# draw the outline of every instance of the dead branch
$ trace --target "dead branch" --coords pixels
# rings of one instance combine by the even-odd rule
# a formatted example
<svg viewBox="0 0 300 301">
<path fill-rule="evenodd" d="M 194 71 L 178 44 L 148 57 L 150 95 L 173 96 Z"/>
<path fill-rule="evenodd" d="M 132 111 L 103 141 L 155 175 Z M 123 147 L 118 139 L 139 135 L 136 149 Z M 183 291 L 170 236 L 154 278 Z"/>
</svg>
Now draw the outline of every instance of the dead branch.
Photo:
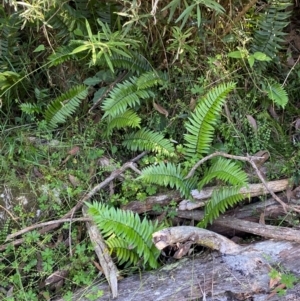
<svg viewBox="0 0 300 301">
<path fill-rule="evenodd" d="M 97 255 L 105 276 L 109 284 L 112 293 L 112 297 L 115 298 L 118 296 L 118 282 L 119 272 L 110 255 L 106 244 L 97 226 L 92 222 L 87 222 L 86 224 L 90 238 L 95 250 L 95 252 Z M 87 212 L 87 206 L 83 206 L 82 210 L 83 214 L 86 218 L 90 218 Z"/>
<path fill-rule="evenodd" d="M 265 180 L 260 171 L 257 167 L 255 161 L 255 160 L 260 159 L 254 156 L 250 156 L 248 155 L 247 157 L 243 156 L 238 156 L 232 155 L 222 152 L 216 152 L 210 155 L 209 155 L 198 161 L 195 165 L 190 171 L 186 177 L 186 179 L 187 179 L 193 176 L 197 168 L 206 161 L 212 158 L 217 156 L 221 156 L 227 158 L 233 159 L 250 163 L 251 165 L 254 169 L 257 175 L 268 191 L 276 201 L 277 201 L 281 204 L 285 211 L 286 213 L 289 206 L 286 204 L 278 197 L 276 195 L 268 186 Z M 291 208 L 295 211 L 300 212 L 298 208 Z"/>
<path fill-rule="evenodd" d="M 70 218 L 74 215 L 74 213 L 80 209 L 84 203 L 94 196 L 97 192 L 105 187 L 127 169 L 130 168 L 135 167 L 133 162 L 137 162 L 140 159 L 147 154 L 147 152 L 143 152 L 131 160 L 122 165 L 120 168 L 112 172 L 110 176 L 108 177 L 102 182 L 98 184 L 89 192 L 82 197 L 75 206 L 60 219 L 55 223 L 47 226 L 39 231 L 40 234 L 43 234 L 55 229 L 58 228 L 61 223 L 59 222 L 61 219 L 65 219 Z M 23 243 L 25 239 L 19 239 L 9 243 L 11 246 L 11 244 L 15 246 Z M 0 246 L 0 251 L 1 251 L 5 250 L 8 246 L 8 244 L 5 244 Z"/>
<path fill-rule="evenodd" d="M 270 238 L 283 241 L 285 240 L 300 243 L 300 234 L 299 230 L 294 230 L 294 229 L 276 226 L 266 225 L 261 224 L 245 220 L 244 218 L 243 220 L 230 216 L 223 216 L 214 220 L 213 224 L 218 226 L 225 227 L 232 229 L 257 235 L 267 238 Z M 178 211 L 177 213 L 179 217 L 184 218 L 195 219 L 193 220 L 199 221 L 204 218 L 204 213 L 201 211 Z"/>
</svg>

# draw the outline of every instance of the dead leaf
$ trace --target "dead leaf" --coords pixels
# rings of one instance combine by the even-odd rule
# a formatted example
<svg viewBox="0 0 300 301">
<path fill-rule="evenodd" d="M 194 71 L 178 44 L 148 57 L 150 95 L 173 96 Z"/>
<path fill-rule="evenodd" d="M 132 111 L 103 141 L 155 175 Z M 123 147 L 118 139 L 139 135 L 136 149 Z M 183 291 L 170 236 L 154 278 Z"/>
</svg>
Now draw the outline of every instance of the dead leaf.
<svg viewBox="0 0 300 301">
<path fill-rule="evenodd" d="M 60 282 L 60 281 L 65 279 L 69 273 L 69 271 L 67 270 L 58 270 L 53 273 L 48 277 L 47 277 L 45 281 L 45 285 L 50 285 L 55 283 Z"/>
<path fill-rule="evenodd" d="M 257 125 L 256 120 L 252 117 L 254 116 L 248 115 L 246 115 L 247 118 L 250 124 L 253 128 L 255 132 L 256 132 L 258 128 Z"/>
<path fill-rule="evenodd" d="M 79 152 L 80 148 L 77 146 L 73 147 L 68 153 L 70 155 L 75 155 Z"/>
<path fill-rule="evenodd" d="M 73 186 L 73 187 L 77 187 L 81 185 L 80 180 L 76 177 L 70 174 L 68 176 L 69 180 Z"/>
<path fill-rule="evenodd" d="M 153 106 L 155 110 L 156 110 L 160 113 L 166 116 L 167 118 L 169 114 L 167 110 L 162 107 L 162 106 L 157 103 L 156 104 L 153 100 Z"/>
<path fill-rule="evenodd" d="M 189 107 L 192 112 L 194 110 L 196 106 L 196 102 L 197 102 L 195 98 L 191 98 L 189 106 Z"/>
<path fill-rule="evenodd" d="M 260 165 L 261 166 L 269 159 L 270 155 L 268 151 L 266 150 L 261 150 L 259 151 L 252 156 L 257 158 L 254 158 L 253 160 L 259 169 Z"/>
<path fill-rule="evenodd" d="M 43 178 L 43 175 L 36 166 L 35 168 L 34 166 L 33 171 L 34 175 L 38 178 Z"/>
</svg>

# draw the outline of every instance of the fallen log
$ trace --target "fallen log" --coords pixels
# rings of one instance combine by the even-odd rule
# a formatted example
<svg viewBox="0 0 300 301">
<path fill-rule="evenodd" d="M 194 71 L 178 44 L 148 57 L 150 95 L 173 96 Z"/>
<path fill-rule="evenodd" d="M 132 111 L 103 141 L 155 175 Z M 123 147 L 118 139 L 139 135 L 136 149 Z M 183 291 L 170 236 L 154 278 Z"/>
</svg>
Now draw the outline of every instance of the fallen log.
<svg viewBox="0 0 300 301">
<path fill-rule="evenodd" d="M 280 267 L 287 273 L 296 277 L 300 277 L 300 244 L 283 241 L 271 241 L 257 243 L 246 247 L 237 246 L 232 242 L 228 243 L 229 248 L 222 246 L 224 254 L 215 251 L 211 252 L 208 251 L 190 258 L 185 258 L 158 270 L 130 276 L 119 281 L 119 295 L 116 301 L 138 301 L 142 300 L 157 301 L 174 300 L 178 301 L 193 300 L 220 300 L 224 301 L 245 300 L 261 301 L 300 300 L 300 284 L 296 284 L 293 288 L 288 289 L 286 296 L 278 296 L 270 285 L 270 270 L 280 263 Z M 175 227 L 180 229 L 170 228 L 154 234 L 154 240 L 170 245 L 177 245 L 190 239 L 194 234 L 198 235 L 194 227 Z M 72 300 L 88 301 L 88 294 L 95 289 L 104 291 L 102 296 L 95 301 L 105 301 L 112 300 L 111 292 L 107 284 L 95 284 L 87 289 L 81 290 L 75 293 Z M 223 242 L 226 246 L 226 239 L 222 238 Z M 277 285 L 282 285 L 279 278 Z M 211 234 L 207 231 L 208 238 Z M 201 233 L 202 238 L 206 234 Z M 197 239 L 194 235 L 195 243 Z"/>
</svg>

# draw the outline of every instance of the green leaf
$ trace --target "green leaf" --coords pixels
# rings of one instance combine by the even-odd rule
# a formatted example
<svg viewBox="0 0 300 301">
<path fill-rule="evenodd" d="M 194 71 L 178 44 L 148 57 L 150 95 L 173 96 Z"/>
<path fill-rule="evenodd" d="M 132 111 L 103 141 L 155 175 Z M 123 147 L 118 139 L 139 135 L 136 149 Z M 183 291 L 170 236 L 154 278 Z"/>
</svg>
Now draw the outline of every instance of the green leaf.
<svg viewBox="0 0 300 301">
<path fill-rule="evenodd" d="M 228 53 L 228 57 L 240 59 L 244 57 L 244 55 L 242 51 L 236 51 Z"/>
<path fill-rule="evenodd" d="M 42 44 L 40 45 L 34 50 L 32 51 L 35 52 L 40 52 L 45 50 L 45 46 Z"/>
<path fill-rule="evenodd" d="M 279 83 L 274 83 L 276 84 L 269 85 L 267 88 L 267 93 L 269 98 L 284 109 L 288 101 L 288 97 L 287 93 L 284 89 Z"/>
<path fill-rule="evenodd" d="M 254 64 L 255 60 L 253 56 L 252 55 L 248 57 L 248 62 L 250 67 L 252 68 Z"/>
<path fill-rule="evenodd" d="M 258 51 L 254 53 L 253 56 L 256 60 L 261 61 L 271 61 L 271 58 L 269 57 L 264 53 Z"/>
</svg>

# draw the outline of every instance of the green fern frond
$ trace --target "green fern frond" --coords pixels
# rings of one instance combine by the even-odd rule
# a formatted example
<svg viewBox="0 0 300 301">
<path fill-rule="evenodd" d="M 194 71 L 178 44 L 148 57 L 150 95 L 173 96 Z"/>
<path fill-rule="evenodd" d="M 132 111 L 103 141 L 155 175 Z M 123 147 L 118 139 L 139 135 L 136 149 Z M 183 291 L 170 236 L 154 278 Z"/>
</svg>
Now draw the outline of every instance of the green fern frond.
<svg viewBox="0 0 300 301">
<path fill-rule="evenodd" d="M 72 88 L 68 91 L 57 98 L 49 104 L 45 113 L 45 120 L 47 121 L 49 128 L 53 128 L 57 127 L 59 123 L 64 123 L 68 117 L 72 115 L 78 107 L 83 99 L 87 96 L 88 92 L 86 86 L 80 85 Z"/>
<path fill-rule="evenodd" d="M 24 103 L 20 105 L 21 111 L 29 115 L 33 115 L 37 113 L 41 113 L 42 112 L 41 107 L 41 106 L 37 104 L 28 103 Z"/>
<path fill-rule="evenodd" d="M 136 265 L 140 259 L 139 255 L 134 251 L 136 250 L 132 250 L 132 246 L 129 245 L 127 241 L 119 237 L 114 237 L 112 236 L 106 240 L 106 244 L 108 245 L 109 249 L 113 251 L 116 255 L 119 260 L 119 264 L 121 265 L 125 263 L 127 263 L 127 265 Z"/>
<path fill-rule="evenodd" d="M 284 38 L 286 34 L 283 29 L 288 25 L 288 19 L 292 12 L 285 9 L 293 3 L 289 0 L 270 0 L 269 5 L 265 5 L 267 9 L 261 12 L 257 27 L 259 28 L 255 32 L 252 47 L 252 53 L 261 52 L 265 54 L 273 60 L 284 44 Z M 261 61 L 258 66 L 262 68 L 267 64 Z"/>
<path fill-rule="evenodd" d="M 208 183 L 213 179 L 216 178 L 225 182 L 227 182 L 234 186 L 239 186 L 239 187 L 247 185 L 248 180 L 247 178 L 247 174 L 241 169 L 239 165 L 232 161 L 224 158 L 219 158 L 205 173 L 205 174 L 199 184 L 198 189 L 202 189 L 202 187 Z"/>
<path fill-rule="evenodd" d="M 130 57 L 123 56 L 118 54 L 112 54 L 110 58 L 112 65 L 116 68 L 128 70 L 133 73 L 135 73 L 139 75 L 145 72 L 151 71 L 153 69 L 150 63 L 144 56 L 137 52 L 130 50 L 128 50 L 128 55 L 129 53 Z M 97 62 L 97 65 L 106 66 L 107 66 L 106 61 L 104 57 L 100 57 Z"/>
<path fill-rule="evenodd" d="M 143 259 L 144 265 L 149 264 L 150 267 L 155 268 L 158 266 L 157 259 L 160 253 L 153 244 L 152 239 L 152 234 L 159 229 L 156 223 L 152 223 L 145 219 L 141 222 L 139 215 L 130 211 L 126 211 L 109 207 L 103 204 L 94 202 L 93 204 L 86 204 L 89 208 L 89 213 L 93 218 L 94 222 L 97 224 L 103 235 L 107 239 L 113 235 L 113 237 L 118 237 L 126 242 L 128 248 L 137 254 L 139 258 Z M 125 258 L 131 255 L 126 252 L 119 251 L 119 256 L 125 256 Z M 122 258 L 118 258 L 121 262 L 125 260 Z M 130 257 L 132 261 L 135 258 Z"/>
<path fill-rule="evenodd" d="M 169 162 L 165 164 L 160 162 L 158 165 L 154 165 L 147 167 L 142 170 L 142 174 L 138 178 L 147 183 L 157 184 L 159 185 L 168 186 L 172 188 L 175 187 L 184 197 L 189 198 L 191 190 L 195 187 L 195 181 L 191 179 L 186 180 L 184 175 L 182 173 L 180 165 L 177 166 Z"/>
<path fill-rule="evenodd" d="M 112 130 L 115 128 L 119 129 L 121 128 L 130 127 L 134 128 L 135 127 L 140 127 L 141 119 L 135 112 L 131 110 L 128 110 L 123 113 L 112 118 L 109 118 L 107 125 L 107 130 L 106 128 L 107 135 L 111 134 Z"/>
<path fill-rule="evenodd" d="M 148 89 L 162 82 L 160 78 L 156 73 L 152 72 L 147 72 L 138 77 L 132 77 L 125 81 L 116 85 L 116 87 L 110 92 L 109 97 L 105 99 L 103 103 L 102 108 L 105 112 L 104 117 L 109 116 L 114 117 L 126 111 L 127 107 L 133 107 L 136 105 L 140 104 L 141 99 L 147 99 L 151 97 L 154 97 L 154 93 Z"/>
<path fill-rule="evenodd" d="M 288 101 L 288 97 L 287 93 L 283 87 L 278 83 L 276 83 L 274 84 L 268 85 L 267 89 L 268 97 L 273 101 L 279 106 L 280 106 L 284 109 Z"/>
<path fill-rule="evenodd" d="M 211 198 L 207 204 L 205 208 L 205 215 L 203 219 L 197 226 L 205 228 L 208 224 L 213 222 L 213 220 L 219 217 L 220 213 L 224 213 L 227 208 L 236 204 L 245 198 L 245 196 L 238 191 L 240 191 L 240 187 L 223 187 L 225 188 L 218 189 L 213 191 Z"/>
<path fill-rule="evenodd" d="M 73 48 L 75 47 L 67 46 L 63 46 L 61 47 L 60 47 L 53 53 L 48 57 L 48 61 L 50 61 L 50 67 L 52 66 L 56 66 L 61 64 L 72 59 L 74 60 L 75 59 L 76 61 L 76 56 L 72 54 Z"/>
<path fill-rule="evenodd" d="M 172 143 L 161 134 L 144 128 L 141 128 L 138 132 L 129 134 L 125 136 L 125 139 L 122 144 L 126 147 L 134 151 L 138 150 L 143 151 L 150 151 L 163 154 L 171 157 L 174 153 L 174 147 Z"/>
<path fill-rule="evenodd" d="M 140 100 L 149 98 L 154 96 L 153 92 L 149 90 L 138 90 L 136 85 L 137 77 L 131 77 L 130 79 L 121 83 L 117 84 L 103 103 L 102 108 L 105 112 L 104 117 L 109 116 L 114 117 L 126 111 L 127 107 L 133 107 L 138 104 L 140 104 Z"/>
<path fill-rule="evenodd" d="M 216 122 L 218 113 L 220 113 L 222 105 L 224 104 L 226 97 L 235 87 L 235 83 L 230 82 L 232 83 L 222 84 L 210 90 L 204 98 L 200 102 L 186 124 L 186 127 L 189 134 L 185 134 L 185 139 L 187 143 L 185 144 L 188 157 L 196 154 L 200 156 L 208 152 L 210 146 L 213 138 L 214 126 Z"/>
<path fill-rule="evenodd" d="M 141 75 L 136 82 L 136 83 L 138 90 L 140 90 L 150 88 L 163 83 L 162 79 L 157 73 L 153 71 L 149 71 Z"/>
</svg>

